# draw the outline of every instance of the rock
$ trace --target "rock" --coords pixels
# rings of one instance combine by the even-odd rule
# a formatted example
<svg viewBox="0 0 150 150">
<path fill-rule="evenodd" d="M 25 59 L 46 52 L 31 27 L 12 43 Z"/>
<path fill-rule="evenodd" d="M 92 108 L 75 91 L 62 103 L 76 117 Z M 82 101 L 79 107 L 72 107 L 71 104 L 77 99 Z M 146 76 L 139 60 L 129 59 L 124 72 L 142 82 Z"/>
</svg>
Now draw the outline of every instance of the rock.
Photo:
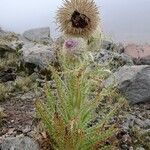
<svg viewBox="0 0 150 150">
<path fill-rule="evenodd" d="M 28 125 L 26 126 L 25 127 L 22 131 L 25 135 L 26 134 L 30 132 L 31 132 L 31 126 Z"/>
<path fill-rule="evenodd" d="M 128 115 L 124 120 L 123 124 L 122 125 L 123 129 L 126 131 L 127 131 L 134 126 L 136 117 L 133 115 Z"/>
<path fill-rule="evenodd" d="M 27 48 L 28 47 L 23 47 L 23 49 L 21 49 L 22 57 L 22 59 L 21 57 L 23 64 L 28 68 L 32 68 L 30 69 L 34 68 L 33 69 L 37 67 L 38 68 L 41 70 L 43 70 L 47 68 L 48 66 L 56 61 L 56 58 L 54 50 L 50 47 L 49 46 L 37 44 L 37 45 L 32 46 Z"/>
<path fill-rule="evenodd" d="M 134 59 L 135 64 L 140 65 L 150 65 L 150 55 L 137 59 Z"/>
<path fill-rule="evenodd" d="M 22 135 L 22 136 L 13 137 L 11 138 L 7 138 L 3 140 L 0 148 L 2 150 L 38 150 L 40 149 L 38 143 L 34 140 L 28 137 L 26 137 Z"/>
<path fill-rule="evenodd" d="M 117 53 L 102 49 L 103 50 L 99 50 L 101 51 L 97 53 L 98 52 L 94 53 L 94 55 L 95 61 L 101 64 L 103 64 L 107 66 L 108 64 L 112 70 L 115 71 L 118 67 L 126 65 L 133 65 L 133 61 L 132 60 L 129 56 L 125 54 L 121 54 Z"/>
<path fill-rule="evenodd" d="M 133 58 L 135 65 L 150 65 L 150 44 L 139 45 L 133 44 L 128 44 L 125 48 L 125 53 L 129 55 Z"/>
<path fill-rule="evenodd" d="M 138 118 L 135 119 L 135 124 L 139 126 L 141 128 L 146 128 L 147 126 L 146 122 Z"/>
<path fill-rule="evenodd" d="M 150 119 L 146 119 L 145 122 L 144 122 L 146 127 L 150 128 Z"/>
<path fill-rule="evenodd" d="M 134 104 L 143 102 L 150 101 L 150 66 L 146 65 L 143 65 L 139 66 L 124 66 L 121 68 L 107 79 L 104 83 L 106 87 L 113 85 L 119 89 L 124 96 L 128 99 L 130 103 Z"/>
<path fill-rule="evenodd" d="M 2 30 L 0 30 L 0 54 L 1 56 L 4 55 L 5 52 L 8 51 L 13 52 L 17 52 L 15 51 L 19 49 L 22 48 L 23 43 L 20 39 L 19 41 L 19 35 L 16 34 L 11 32 L 7 32 Z"/>
<path fill-rule="evenodd" d="M 124 53 L 124 49 L 125 50 L 123 45 L 119 43 L 120 44 L 116 44 L 110 41 L 102 40 L 101 47 L 103 49 L 116 52 L 122 54 L 120 53 Z"/>
<path fill-rule="evenodd" d="M 44 27 L 46 28 L 42 28 L 32 29 L 28 30 L 23 33 L 23 36 L 27 39 L 32 42 L 36 42 L 42 44 L 40 43 L 45 44 L 51 44 L 52 42 L 52 40 L 50 36 L 50 28 L 48 27 Z"/>
</svg>

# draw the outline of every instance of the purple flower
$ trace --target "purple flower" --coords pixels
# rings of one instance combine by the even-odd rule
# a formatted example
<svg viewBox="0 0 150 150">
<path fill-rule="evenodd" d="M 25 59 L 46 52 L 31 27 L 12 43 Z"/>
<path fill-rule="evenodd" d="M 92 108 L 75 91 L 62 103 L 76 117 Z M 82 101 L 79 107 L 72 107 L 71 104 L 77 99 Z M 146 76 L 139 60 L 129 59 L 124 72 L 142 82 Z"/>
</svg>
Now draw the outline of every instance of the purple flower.
<svg viewBox="0 0 150 150">
<path fill-rule="evenodd" d="M 73 40 L 69 40 L 65 41 L 65 47 L 68 48 L 73 48 L 77 45 L 77 41 Z"/>
</svg>

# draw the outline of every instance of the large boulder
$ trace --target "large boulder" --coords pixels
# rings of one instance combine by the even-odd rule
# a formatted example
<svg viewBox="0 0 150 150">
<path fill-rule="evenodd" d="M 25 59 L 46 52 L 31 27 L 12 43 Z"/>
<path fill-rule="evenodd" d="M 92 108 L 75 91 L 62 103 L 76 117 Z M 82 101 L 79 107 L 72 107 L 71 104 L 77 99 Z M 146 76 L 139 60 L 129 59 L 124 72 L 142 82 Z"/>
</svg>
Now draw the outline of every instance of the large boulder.
<svg viewBox="0 0 150 150">
<path fill-rule="evenodd" d="M 134 104 L 143 102 L 150 101 L 150 66 L 146 65 L 143 65 L 139 66 L 124 66 L 121 68 L 107 79 L 104 84 L 105 84 L 106 87 L 110 86 L 114 86 L 118 88 L 124 96 L 128 99 L 130 103 Z"/>
<path fill-rule="evenodd" d="M 100 64 L 104 64 L 102 65 L 108 66 L 110 67 L 112 71 L 116 71 L 119 67 L 126 65 L 133 65 L 133 62 L 131 58 L 127 55 L 122 53 L 123 54 L 121 54 L 114 52 L 103 49 L 102 48 L 99 52 L 95 52 L 94 55 L 95 62 L 99 63 Z"/>
<path fill-rule="evenodd" d="M 49 46 L 37 44 L 36 45 L 32 46 L 34 45 L 25 45 L 21 50 L 21 57 L 23 58 L 21 58 L 24 65 L 30 67 L 37 68 L 41 70 L 42 70 L 46 69 L 49 65 L 55 62 L 56 62 L 56 60 L 55 51 Z"/>
<path fill-rule="evenodd" d="M 10 138 L 10 137 L 3 140 L 1 145 L 0 148 L 2 150 L 38 150 L 40 149 L 38 143 L 34 140 L 28 137 L 22 136 L 16 136 L 18 137 L 14 137 Z"/>
<path fill-rule="evenodd" d="M 45 27 L 41 28 L 33 29 L 31 29 L 24 32 L 23 35 L 25 38 L 32 42 L 40 43 L 45 44 L 51 44 L 52 42 L 52 40 L 50 36 L 50 28 L 48 27 L 43 28 Z"/>
</svg>

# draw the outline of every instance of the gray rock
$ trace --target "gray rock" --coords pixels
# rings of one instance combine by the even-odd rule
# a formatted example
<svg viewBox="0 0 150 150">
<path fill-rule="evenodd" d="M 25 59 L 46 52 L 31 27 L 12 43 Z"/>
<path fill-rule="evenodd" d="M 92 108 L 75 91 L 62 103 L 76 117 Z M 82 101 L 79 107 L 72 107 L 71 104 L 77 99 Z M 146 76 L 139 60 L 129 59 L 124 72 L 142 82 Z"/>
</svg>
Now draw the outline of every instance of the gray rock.
<svg viewBox="0 0 150 150">
<path fill-rule="evenodd" d="M 114 44 L 110 41 L 102 40 L 102 41 L 101 45 L 102 49 L 108 50 L 112 49 L 113 45 Z"/>
<path fill-rule="evenodd" d="M 150 119 L 146 119 L 144 122 L 146 127 L 150 128 Z"/>
<path fill-rule="evenodd" d="M 23 136 L 19 136 L 17 137 L 7 138 L 3 140 L 0 148 L 2 149 L 0 150 L 38 150 L 40 149 L 38 143 L 34 140 L 28 137 Z"/>
<path fill-rule="evenodd" d="M 140 66 L 124 66 L 121 68 L 107 79 L 104 83 L 105 86 L 107 87 L 111 85 L 112 85 L 118 88 L 129 101 L 129 102 L 134 104 L 142 102 L 150 101 L 150 66 L 146 65 L 142 65 Z"/>
<path fill-rule="evenodd" d="M 116 44 L 110 41 L 102 40 L 101 47 L 103 49 L 116 52 L 122 54 L 120 53 L 124 53 L 124 49 L 125 50 L 123 45 L 119 43 L 120 44 Z"/>
<path fill-rule="evenodd" d="M 143 57 L 139 59 L 136 59 L 134 60 L 135 64 L 140 65 L 150 65 L 150 56 L 145 56 L 147 57 Z"/>
<path fill-rule="evenodd" d="M 48 27 L 44 27 L 46 28 L 42 28 L 32 29 L 28 30 L 23 33 L 23 36 L 30 41 L 40 43 L 47 44 L 51 44 L 52 42 L 52 40 L 50 36 L 50 28 Z"/>
<path fill-rule="evenodd" d="M 121 54 L 113 52 L 103 49 L 101 50 L 99 50 L 101 51 L 97 53 L 97 51 L 94 55 L 95 61 L 99 63 L 99 64 L 103 64 L 107 66 L 108 64 L 112 70 L 115 71 L 118 67 L 126 65 L 133 65 L 133 61 L 132 60 L 129 56 L 125 54 Z"/>
<path fill-rule="evenodd" d="M 129 115 L 125 118 L 127 119 L 124 119 L 124 121 L 122 125 L 122 126 L 124 130 L 128 130 L 134 126 L 136 117 L 133 115 Z"/>
<path fill-rule="evenodd" d="M 30 66 L 38 67 L 41 70 L 45 69 L 51 64 L 57 60 L 55 60 L 56 56 L 55 58 L 55 53 L 53 49 L 51 47 L 43 45 L 38 44 L 33 46 L 32 44 L 30 45 L 25 45 L 22 50 L 21 48 L 22 57 L 22 61 L 24 65 L 25 63 L 25 66 L 29 66 L 26 64 L 30 64 Z"/>
<path fill-rule="evenodd" d="M 136 124 L 141 128 L 146 128 L 147 126 L 146 122 L 138 118 L 135 119 L 135 124 Z"/>
</svg>

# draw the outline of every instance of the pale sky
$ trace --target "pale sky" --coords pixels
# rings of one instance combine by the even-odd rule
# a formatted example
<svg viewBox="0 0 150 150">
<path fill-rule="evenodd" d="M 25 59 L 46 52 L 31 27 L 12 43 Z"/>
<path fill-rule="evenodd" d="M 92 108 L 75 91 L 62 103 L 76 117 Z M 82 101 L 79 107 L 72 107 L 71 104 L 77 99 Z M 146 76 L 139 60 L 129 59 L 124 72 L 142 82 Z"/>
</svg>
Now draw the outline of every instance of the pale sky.
<svg viewBox="0 0 150 150">
<path fill-rule="evenodd" d="M 53 20 L 52 19 L 56 10 L 56 9 L 60 2 L 60 0 L 0 0 L 0 13 L 0 26 L 1 26 L 7 29 L 11 29 L 15 31 L 21 32 L 27 29 L 42 26 L 49 26 Z"/>
<path fill-rule="evenodd" d="M 101 15 L 103 28 L 106 32 L 112 36 L 120 36 L 119 38 L 127 36 L 126 38 L 128 38 L 129 33 L 131 37 L 141 36 L 141 38 L 145 38 L 146 37 L 150 39 L 150 0 L 95 0 L 99 6 Z M 26 30 L 32 28 L 48 26 L 50 26 L 52 34 L 53 33 L 55 33 L 55 22 L 54 24 L 55 19 L 54 18 L 57 7 L 62 3 L 62 0 L 0 0 L 0 27 L 17 32 L 21 33 Z"/>
</svg>

